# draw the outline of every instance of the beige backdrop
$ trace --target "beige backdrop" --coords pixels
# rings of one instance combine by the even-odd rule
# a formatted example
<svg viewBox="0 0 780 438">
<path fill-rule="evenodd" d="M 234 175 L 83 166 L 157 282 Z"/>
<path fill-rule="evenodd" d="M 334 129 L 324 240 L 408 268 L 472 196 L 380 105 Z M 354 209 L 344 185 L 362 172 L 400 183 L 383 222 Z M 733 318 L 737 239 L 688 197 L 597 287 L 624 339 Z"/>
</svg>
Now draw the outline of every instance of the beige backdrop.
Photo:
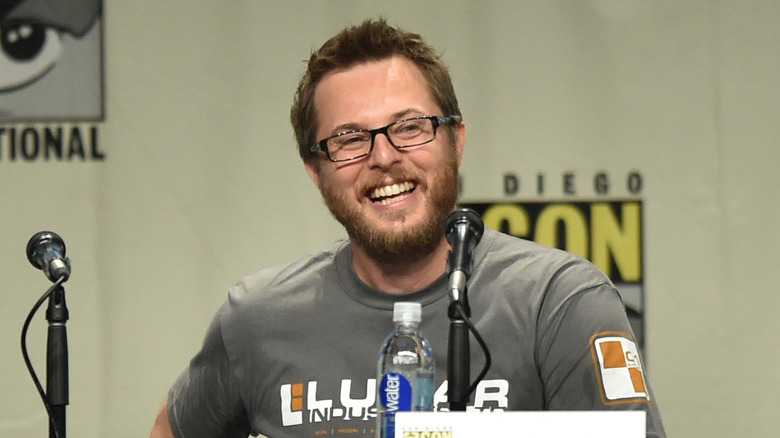
<svg viewBox="0 0 780 438">
<path fill-rule="evenodd" d="M 643 177 L 647 366 L 670 437 L 776 436 L 780 353 L 775 336 L 780 330 L 777 278 L 780 241 L 780 122 L 780 4 L 770 1 L 536 1 L 532 2 L 372 1 L 106 1 L 104 15 L 106 121 L 97 124 L 105 162 L 0 161 L 0 337 L 0 436 L 33 437 L 48 433 L 44 411 L 19 352 L 19 334 L 26 314 L 49 283 L 28 264 L 23 250 L 31 234 L 49 228 L 64 237 L 74 272 L 68 284 L 71 403 L 67 411 L 70 437 L 145 437 L 168 388 L 196 350 L 212 315 L 235 280 L 261 267 L 286 263 L 343 235 L 339 226 L 331 219 L 297 157 L 288 120 L 289 104 L 309 51 L 345 25 L 382 14 L 393 23 L 422 34 L 443 51 L 452 71 L 469 132 L 464 166 L 464 200 L 594 199 L 591 179 L 597 171 L 608 172 L 614 185 L 607 198 L 625 196 L 624 176 L 637 169 Z M 513 171 L 525 181 L 544 173 L 550 186 L 542 197 L 525 185 L 515 197 L 502 193 L 502 174 Z M 45 323 L 42 313 L 33 323 L 29 343 L 39 372 L 44 372 Z M 571 172 L 577 177 L 577 195 L 563 194 L 560 175 Z"/>
</svg>

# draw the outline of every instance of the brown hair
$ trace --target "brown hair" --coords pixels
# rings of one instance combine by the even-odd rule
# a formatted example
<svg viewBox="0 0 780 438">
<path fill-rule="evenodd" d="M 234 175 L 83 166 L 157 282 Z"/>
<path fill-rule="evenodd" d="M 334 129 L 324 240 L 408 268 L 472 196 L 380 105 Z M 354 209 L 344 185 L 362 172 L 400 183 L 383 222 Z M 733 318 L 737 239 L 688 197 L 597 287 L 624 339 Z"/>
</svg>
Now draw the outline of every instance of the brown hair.
<svg viewBox="0 0 780 438">
<path fill-rule="evenodd" d="M 384 19 L 364 21 L 361 25 L 346 28 L 329 40 L 318 50 L 311 54 L 306 71 L 299 84 L 292 105 L 290 116 L 300 155 L 304 160 L 310 159 L 313 155 L 309 148 L 314 144 L 318 120 L 314 103 L 315 90 L 322 78 L 332 71 L 347 69 L 358 64 L 382 60 L 398 55 L 404 56 L 415 63 L 421 70 L 426 80 L 431 95 L 446 116 L 460 116 L 461 114 L 448 69 L 434 49 L 422 40 L 420 35 L 406 32 L 388 25 Z"/>
</svg>

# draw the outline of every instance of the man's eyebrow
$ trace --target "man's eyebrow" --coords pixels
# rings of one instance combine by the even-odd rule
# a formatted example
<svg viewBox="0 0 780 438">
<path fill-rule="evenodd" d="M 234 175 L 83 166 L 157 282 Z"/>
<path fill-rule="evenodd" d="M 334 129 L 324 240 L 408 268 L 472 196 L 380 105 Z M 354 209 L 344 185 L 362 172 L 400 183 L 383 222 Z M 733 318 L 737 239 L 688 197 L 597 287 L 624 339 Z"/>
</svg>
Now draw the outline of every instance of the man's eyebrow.
<svg viewBox="0 0 780 438">
<path fill-rule="evenodd" d="M 426 115 L 424 112 L 416 108 L 410 108 L 412 107 L 399 111 L 393 114 L 396 121 L 404 119 L 413 117 L 417 117 Z"/>
<path fill-rule="evenodd" d="M 365 128 L 360 125 L 356 123 L 345 123 L 332 128 L 330 135 L 335 135 L 346 132 L 358 130 L 366 130 L 370 128 Z"/>
<path fill-rule="evenodd" d="M 329 135 L 335 135 L 351 131 L 375 129 L 374 127 L 366 127 L 360 124 L 352 122 L 348 122 L 336 126 L 331 130 Z M 389 123 L 409 118 L 427 115 L 424 112 L 416 108 L 410 108 L 412 107 L 395 112 L 392 116 L 393 120 Z"/>
</svg>

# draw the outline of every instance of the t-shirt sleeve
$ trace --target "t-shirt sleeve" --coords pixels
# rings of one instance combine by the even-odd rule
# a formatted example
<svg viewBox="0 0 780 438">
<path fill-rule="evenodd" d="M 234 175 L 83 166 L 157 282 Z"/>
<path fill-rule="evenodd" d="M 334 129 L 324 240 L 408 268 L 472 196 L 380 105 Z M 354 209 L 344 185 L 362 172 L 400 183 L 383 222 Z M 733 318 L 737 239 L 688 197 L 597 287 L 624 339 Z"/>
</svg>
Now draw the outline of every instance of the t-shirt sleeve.
<svg viewBox="0 0 780 438">
<path fill-rule="evenodd" d="M 564 269 L 550 284 L 539 317 L 536 358 L 544 388 L 546 408 L 552 410 L 645 410 L 647 417 L 647 437 L 665 437 L 665 432 L 649 384 L 623 303 L 615 287 L 593 267 L 584 262 L 582 264 Z"/>
<path fill-rule="evenodd" d="M 174 436 L 178 438 L 212 437 L 248 437 L 250 430 L 249 422 L 240 395 L 223 340 L 220 320 L 223 311 L 219 311 L 208 328 L 201 350 L 193 358 L 188 367 L 179 377 L 168 393 L 168 416 Z"/>
</svg>

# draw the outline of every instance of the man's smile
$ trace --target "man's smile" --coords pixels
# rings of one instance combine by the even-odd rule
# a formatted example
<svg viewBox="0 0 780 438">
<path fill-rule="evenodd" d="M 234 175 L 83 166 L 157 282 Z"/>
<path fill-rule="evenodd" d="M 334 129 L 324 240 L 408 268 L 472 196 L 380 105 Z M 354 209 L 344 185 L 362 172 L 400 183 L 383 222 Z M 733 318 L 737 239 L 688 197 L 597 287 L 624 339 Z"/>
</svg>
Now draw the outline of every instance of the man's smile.
<svg viewBox="0 0 780 438">
<path fill-rule="evenodd" d="M 369 197 L 373 203 L 385 206 L 402 200 L 409 196 L 416 187 L 414 183 L 406 180 L 405 182 L 392 184 L 376 188 L 369 194 Z"/>
</svg>

